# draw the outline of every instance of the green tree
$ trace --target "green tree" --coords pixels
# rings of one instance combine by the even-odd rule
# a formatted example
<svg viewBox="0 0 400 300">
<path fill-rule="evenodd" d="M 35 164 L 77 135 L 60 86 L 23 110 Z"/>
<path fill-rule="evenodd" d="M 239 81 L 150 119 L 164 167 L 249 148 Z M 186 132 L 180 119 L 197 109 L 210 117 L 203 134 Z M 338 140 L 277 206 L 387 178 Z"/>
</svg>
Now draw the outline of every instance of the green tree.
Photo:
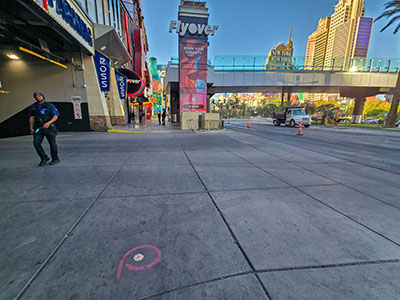
<svg viewBox="0 0 400 300">
<path fill-rule="evenodd" d="M 291 106 L 291 101 L 286 101 L 284 102 L 279 105 L 279 111 L 282 111 L 286 109 L 284 108 Z"/>
<path fill-rule="evenodd" d="M 273 113 L 277 112 L 279 110 L 279 106 L 275 104 L 274 104 L 270 103 L 272 104 L 267 104 L 266 107 L 266 113 L 267 117 L 272 117 Z"/>
<path fill-rule="evenodd" d="M 328 119 L 329 117 L 333 118 L 337 112 L 335 111 L 339 109 L 333 104 L 324 104 L 322 105 L 317 107 L 317 112 L 319 112 L 322 116 L 322 124 L 325 125 L 328 123 Z"/>
<path fill-rule="evenodd" d="M 383 101 L 378 100 L 376 101 L 369 101 L 367 100 L 365 104 L 364 111 L 364 115 L 370 117 L 382 116 L 387 112 L 389 111 L 390 105 Z"/>
<path fill-rule="evenodd" d="M 316 105 L 310 102 L 306 102 L 304 106 L 304 107 L 306 111 L 307 115 L 313 115 L 316 111 L 316 107 L 317 109 Z"/>
<path fill-rule="evenodd" d="M 394 24 L 396 26 L 393 34 L 397 34 L 400 29 L 400 0 L 393 0 L 384 4 L 385 11 L 374 21 L 377 21 L 383 18 L 390 18 L 389 22 L 381 29 L 381 33 L 390 26 Z M 397 81 L 393 99 L 388 117 L 388 119 L 386 123 L 386 127 L 394 127 L 396 121 L 399 104 L 400 92 L 400 74 L 399 72 Z"/>
</svg>

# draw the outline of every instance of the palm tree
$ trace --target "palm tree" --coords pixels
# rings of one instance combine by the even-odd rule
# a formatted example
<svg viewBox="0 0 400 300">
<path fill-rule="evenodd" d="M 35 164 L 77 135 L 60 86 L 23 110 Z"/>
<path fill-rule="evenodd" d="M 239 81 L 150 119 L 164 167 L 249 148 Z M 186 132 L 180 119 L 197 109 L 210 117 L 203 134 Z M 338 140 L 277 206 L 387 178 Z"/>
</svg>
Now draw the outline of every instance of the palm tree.
<svg viewBox="0 0 400 300">
<path fill-rule="evenodd" d="M 316 111 L 320 113 L 322 116 L 321 124 L 324 125 L 328 124 L 328 119 L 333 117 L 335 113 L 336 108 L 337 109 L 334 104 L 324 104 L 316 108 Z"/>
<path fill-rule="evenodd" d="M 393 33 L 394 34 L 398 33 L 400 29 L 400 0 L 394 0 L 387 2 L 384 6 L 385 11 L 374 21 L 376 21 L 382 18 L 391 18 L 386 26 L 381 29 L 381 33 L 383 31 L 393 24 L 397 25 Z M 393 99 L 388 117 L 387 124 L 386 122 L 386 127 L 394 127 L 396 122 L 398 106 L 399 106 L 400 90 L 400 72 L 397 81 Z"/>
<path fill-rule="evenodd" d="M 382 32 L 390 26 L 396 22 L 400 21 L 400 0 L 392 0 L 383 5 L 385 10 L 375 21 L 381 20 L 379 19 L 384 18 L 391 18 L 386 26 L 382 28 L 380 32 Z M 396 34 L 400 29 L 400 23 L 395 25 L 397 25 L 397 26 L 392 34 Z"/>
</svg>

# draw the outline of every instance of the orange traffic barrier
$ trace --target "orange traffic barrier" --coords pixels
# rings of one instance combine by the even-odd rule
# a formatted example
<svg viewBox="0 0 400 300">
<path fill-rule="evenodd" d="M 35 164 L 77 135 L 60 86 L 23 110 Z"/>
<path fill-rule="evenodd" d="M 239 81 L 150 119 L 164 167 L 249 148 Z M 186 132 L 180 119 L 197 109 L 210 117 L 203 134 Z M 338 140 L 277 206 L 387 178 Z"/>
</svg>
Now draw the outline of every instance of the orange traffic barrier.
<svg viewBox="0 0 400 300">
<path fill-rule="evenodd" d="M 250 128 L 250 118 L 248 118 L 248 122 L 247 127 Z"/>
<path fill-rule="evenodd" d="M 299 131 L 297 135 L 298 135 L 302 136 L 303 135 L 302 132 L 302 121 L 300 121 L 299 126 Z"/>
</svg>

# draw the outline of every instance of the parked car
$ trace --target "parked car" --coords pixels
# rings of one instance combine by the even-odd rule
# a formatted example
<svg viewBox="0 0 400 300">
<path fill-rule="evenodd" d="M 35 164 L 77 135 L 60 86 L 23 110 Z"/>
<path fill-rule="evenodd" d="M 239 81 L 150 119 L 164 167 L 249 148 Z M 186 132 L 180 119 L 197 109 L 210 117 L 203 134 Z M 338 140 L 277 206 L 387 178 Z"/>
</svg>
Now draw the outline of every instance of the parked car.
<svg viewBox="0 0 400 300">
<path fill-rule="evenodd" d="M 351 120 L 347 118 L 339 118 L 337 122 L 338 123 L 343 124 L 347 124 L 351 123 Z"/>
<path fill-rule="evenodd" d="M 375 118 L 370 118 L 362 120 L 362 122 L 360 123 L 367 124 L 377 124 L 379 123 L 379 119 Z"/>
</svg>

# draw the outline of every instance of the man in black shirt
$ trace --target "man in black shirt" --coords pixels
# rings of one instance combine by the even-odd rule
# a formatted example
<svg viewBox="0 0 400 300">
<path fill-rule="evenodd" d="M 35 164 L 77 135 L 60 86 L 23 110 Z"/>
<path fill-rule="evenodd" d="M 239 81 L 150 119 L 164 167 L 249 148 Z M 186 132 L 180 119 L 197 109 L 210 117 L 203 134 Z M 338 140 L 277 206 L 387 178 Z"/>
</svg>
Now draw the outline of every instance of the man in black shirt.
<svg viewBox="0 0 400 300">
<path fill-rule="evenodd" d="M 52 160 L 49 165 L 53 165 L 59 163 L 58 152 L 56 141 L 57 129 L 54 123 L 58 119 L 59 113 L 54 105 L 45 101 L 45 95 L 41 92 L 38 91 L 33 94 L 33 96 L 37 102 L 30 106 L 30 130 L 33 135 L 33 143 L 36 150 L 41 159 L 39 166 L 44 166 L 50 160 L 46 153 L 41 145 L 45 136 L 50 146 Z"/>
</svg>

